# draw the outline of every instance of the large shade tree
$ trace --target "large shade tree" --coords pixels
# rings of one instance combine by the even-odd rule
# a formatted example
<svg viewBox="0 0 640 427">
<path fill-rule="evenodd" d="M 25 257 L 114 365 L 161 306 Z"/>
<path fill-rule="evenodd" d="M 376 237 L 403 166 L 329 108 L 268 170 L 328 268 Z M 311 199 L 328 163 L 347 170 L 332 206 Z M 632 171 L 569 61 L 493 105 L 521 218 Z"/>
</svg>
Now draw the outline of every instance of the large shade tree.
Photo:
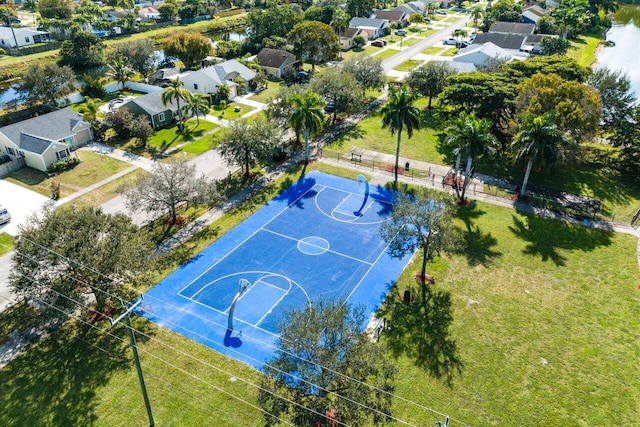
<svg viewBox="0 0 640 427">
<path fill-rule="evenodd" d="M 335 124 L 338 114 L 350 114 L 361 110 L 365 102 L 364 94 L 355 78 L 350 73 L 346 73 L 337 68 L 331 68 L 322 73 L 323 74 L 313 79 L 311 86 L 312 90 L 320 95 L 333 106 L 332 117 L 332 124 Z"/>
<path fill-rule="evenodd" d="M 211 53 L 212 47 L 210 40 L 200 33 L 182 32 L 177 32 L 165 39 L 163 43 L 165 55 L 177 57 L 181 61 L 187 69 L 192 69 Z"/>
<path fill-rule="evenodd" d="M 514 141 L 513 146 L 516 151 L 516 161 L 522 163 L 526 163 L 526 168 L 522 186 L 519 195 L 523 198 L 526 193 L 526 189 L 531 171 L 533 167 L 540 171 L 553 169 L 558 162 L 562 157 L 565 140 L 562 133 L 553 122 L 552 118 L 548 115 L 534 117 L 530 116 L 522 123 L 521 128 Z"/>
<path fill-rule="evenodd" d="M 496 150 L 497 140 L 491 132 L 491 122 L 486 119 L 477 119 L 474 114 L 470 114 L 462 113 L 459 117 L 453 120 L 446 130 L 445 143 L 462 155 L 466 155 L 466 167 L 462 190 L 455 186 L 460 201 L 464 202 L 467 187 L 473 175 L 472 168 L 473 160 L 479 156 L 485 154 L 494 154 Z M 457 169 L 455 178 L 457 183 Z"/>
<path fill-rule="evenodd" d="M 305 154 L 305 164 L 309 159 L 309 134 L 318 132 L 322 129 L 324 122 L 324 114 L 322 110 L 326 103 L 312 90 L 308 89 L 303 95 L 293 94 L 289 100 L 292 108 L 288 121 L 289 125 L 294 129 L 304 129 L 305 144 L 304 148 Z"/>
<path fill-rule="evenodd" d="M 280 128 L 276 122 L 260 119 L 252 122 L 244 121 L 245 120 L 232 122 L 229 128 L 224 132 L 216 149 L 220 152 L 221 156 L 229 163 L 240 165 L 243 167 L 245 176 L 249 175 L 252 167 L 259 163 L 270 159 L 276 153 L 276 148 L 282 144 L 282 133 Z"/>
<path fill-rule="evenodd" d="M 338 38 L 334 30 L 329 25 L 315 21 L 305 21 L 294 26 L 288 35 L 288 40 L 293 44 L 293 52 L 298 59 L 311 62 L 312 70 L 315 70 L 315 64 L 334 59 L 337 55 L 339 48 Z"/>
<path fill-rule="evenodd" d="M 27 67 L 22 76 L 22 80 L 17 87 L 17 91 L 28 106 L 33 106 L 42 105 L 44 110 L 52 110 L 57 108 L 58 100 L 63 98 L 71 93 L 75 90 L 74 82 L 75 76 L 71 67 L 67 66 L 61 67 L 54 63 L 43 64 L 40 62 L 37 62 Z"/>
<path fill-rule="evenodd" d="M 386 82 L 386 75 L 382 65 L 382 60 L 379 58 L 366 55 L 365 56 L 349 59 L 343 62 L 342 70 L 347 73 L 352 74 L 360 86 L 364 95 L 368 89 L 378 90 L 383 88 Z"/>
<path fill-rule="evenodd" d="M 77 308 L 76 301 L 88 307 L 94 299 L 98 311 L 103 312 L 111 302 L 120 307 L 120 298 L 128 300 L 134 285 L 139 285 L 148 278 L 146 274 L 153 259 L 153 246 L 146 233 L 142 231 L 124 214 L 110 215 L 91 207 L 62 207 L 31 218 L 24 226 L 20 226 L 20 236 L 16 241 L 13 264 L 9 280 L 14 292 L 39 307 L 47 318 L 60 318 L 61 311 L 72 312 Z"/>
<path fill-rule="evenodd" d="M 401 145 L 401 137 L 403 130 L 406 131 L 408 139 L 412 137 L 414 130 L 420 129 L 420 110 L 414 105 L 417 95 L 409 90 L 401 89 L 400 91 L 390 90 L 389 99 L 385 105 L 381 108 L 382 120 L 382 127 L 389 129 L 392 135 L 396 134 L 397 138 L 396 146 L 394 172 L 394 182 L 397 186 L 400 149 Z"/>
<path fill-rule="evenodd" d="M 178 208 L 184 203 L 195 205 L 211 205 L 220 199 L 217 192 L 215 183 L 203 176 L 198 176 L 194 165 L 182 159 L 166 163 L 156 162 L 150 174 L 139 175 L 134 187 L 124 193 L 127 206 L 131 211 L 142 211 L 154 216 L 165 213 L 169 215 L 168 222 L 173 225 L 177 222 Z"/>
<path fill-rule="evenodd" d="M 447 77 L 456 73 L 445 61 L 429 61 L 423 65 L 412 70 L 407 78 L 407 84 L 411 89 L 420 94 L 429 98 L 428 104 L 428 108 L 432 109 L 432 98 L 438 96 L 442 91 L 446 85 L 447 81 Z"/>
<path fill-rule="evenodd" d="M 265 373 L 258 394 L 258 401 L 264 412 L 266 426 L 280 425 L 280 419 L 285 419 L 298 426 L 335 425 L 380 425 L 391 420 L 391 394 L 394 390 L 395 367 L 386 357 L 382 347 L 370 341 L 362 329 L 365 319 L 365 309 L 361 306 L 354 307 L 342 301 L 321 301 L 287 312 L 280 321 L 276 356 L 265 364 Z"/>
</svg>

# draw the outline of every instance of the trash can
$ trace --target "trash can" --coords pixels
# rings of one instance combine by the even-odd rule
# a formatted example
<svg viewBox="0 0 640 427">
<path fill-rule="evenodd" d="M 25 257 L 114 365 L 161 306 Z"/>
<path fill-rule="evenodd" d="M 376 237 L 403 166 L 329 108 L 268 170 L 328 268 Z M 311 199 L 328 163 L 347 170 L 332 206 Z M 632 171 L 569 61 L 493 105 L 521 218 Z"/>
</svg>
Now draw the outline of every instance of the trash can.
<svg viewBox="0 0 640 427">
<path fill-rule="evenodd" d="M 405 164 L 405 171 L 408 171 L 410 168 L 410 164 L 411 163 L 407 162 Z"/>
</svg>

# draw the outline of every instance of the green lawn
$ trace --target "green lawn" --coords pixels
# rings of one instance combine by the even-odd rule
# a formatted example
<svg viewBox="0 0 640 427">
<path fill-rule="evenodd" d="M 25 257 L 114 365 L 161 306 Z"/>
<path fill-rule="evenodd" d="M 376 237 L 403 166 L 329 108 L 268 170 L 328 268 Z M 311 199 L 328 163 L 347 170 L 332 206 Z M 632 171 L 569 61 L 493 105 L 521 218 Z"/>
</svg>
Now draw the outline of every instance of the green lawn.
<svg viewBox="0 0 640 427">
<path fill-rule="evenodd" d="M 590 34 L 586 35 L 581 35 L 575 40 L 571 41 L 571 45 L 566 55 L 576 60 L 581 66 L 588 67 L 596 60 L 596 51 L 601 39 L 600 34 Z"/>
<path fill-rule="evenodd" d="M 23 168 L 9 175 L 6 180 L 30 189 L 48 197 L 52 194 L 51 189 L 51 185 L 54 181 L 60 183 L 60 198 L 65 197 L 104 179 L 116 173 L 129 167 L 129 164 L 112 158 L 108 156 L 99 154 L 89 150 L 83 150 L 75 152 L 82 161 L 73 169 L 62 173 L 56 176 L 50 177 L 45 173 L 29 168 Z"/>
<path fill-rule="evenodd" d="M 182 153 L 188 153 L 189 157 L 193 157 L 201 154 L 210 149 L 211 149 L 211 135 L 206 136 L 189 143 L 182 147 Z"/>
<path fill-rule="evenodd" d="M 408 60 L 395 67 L 394 70 L 406 72 L 410 71 L 422 63 L 422 61 L 414 60 Z"/>
<path fill-rule="evenodd" d="M 13 250 L 14 244 L 14 238 L 10 235 L 6 233 L 2 232 L 0 234 L 0 256 L 1 256 Z"/>
<path fill-rule="evenodd" d="M 375 55 L 375 59 L 376 58 L 383 60 L 392 56 L 400 52 L 398 50 L 391 48 L 386 48 L 386 49 L 379 51 L 379 53 Z"/>
<path fill-rule="evenodd" d="M 401 354 L 395 362 L 399 374 L 394 393 L 393 415 L 413 425 L 432 425 L 436 417 L 423 407 L 427 406 L 470 425 L 547 426 L 550 419 L 563 426 L 638 424 L 637 403 L 640 399 L 640 373 L 633 362 L 640 351 L 640 342 L 633 337 L 640 326 L 640 294 L 636 288 L 640 276 L 635 255 L 636 240 L 629 236 L 542 219 L 486 204 L 476 203 L 458 210 L 456 222 L 468 246 L 448 258 L 437 258 L 427 269 L 437 280 L 431 288 L 442 296 L 431 301 L 433 321 L 450 314 L 453 322 L 447 337 L 456 343 L 462 370 L 449 387 L 416 366 L 413 359 Z M 68 325 L 0 370 L 0 420 L 1 425 L 145 425 L 147 420 L 122 326 L 113 329 L 114 337 L 82 325 Z M 261 414 L 255 407 L 258 372 L 165 329 L 136 317 L 134 325 L 149 337 L 137 336 L 142 365 L 157 425 L 262 426 Z M 191 257 L 248 216 L 300 176 L 300 167 L 276 180 L 230 212 L 175 253 L 164 263 L 172 268 Z M 388 297 L 395 301 L 404 290 L 412 287 L 420 256 L 407 267 Z M 0 340 L 17 325 L 30 325 L 13 310 L 0 314 Z M 357 173 L 315 163 L 307 167 L 354 177 Z M 440 346 L 426 346 L 426 356 L 437 356 Z M 406 336 L 408 343 L 416 343 L 419 335 Z M 383 334 L 382 345 L 395 346 Z M 104 322 L 96 326 L 109 330 Z"/>
<path fill-rule="evenodd" d="M 251 96 L 250 99 L 257 102 L 266 103 L 270 102 L 277 94 L 280 89 L 284 83 L 283 82 L 271 81 L 270 79 L 267 83 L 268 85 L 267 89 L 263 90 L 259 93 Z"/>
<path fill-rule="evenodd" d="M 441 53 L 446 49 L 442 47 L 432 46 L 422 51 L 423 54 L 428 55 L 437 55 Z"/>
<path fill-rule="evenodd" d="M 440 55 L 440 56 L 451 57 L 455 56 L 458 53 L 459 49 L 454 47 L 452 48 L 448 48 L 443 51 Z"/>
<path fill-rule="evenodd" d="M 404 37 L 402 43 L 402 47 L 405 48 L 413 45 L 422 41 L 422 39 L 417 37 Z"/>
<path fill-rule="evenodd" d="M 97 188 L 86 194 L 74 199 L 72 203 L 78 206 L 90 206 L 97 207 L 119 195 L 128 186 L 134 184 L 138 176 L 147 173 L 144 169 L 137 169 L 104 185 Z"/>
<path fill-rule="evenodd" d="M 377 112 L 362 121 L 352 130 L 327 146 L 331 149 L 342 153 L 348 152 L 351 148 L 363 148 L 390 154 L 395 154 L 397 137 L 391 134 L 389 130 L 381 128 L 381 117 Z M 400 156 L 428 161 L 440 164 L 445 164 L 446 156 L 438 152 L 436 146 L 438 131 L 433 129 L 426 128 L 415 131 L 411 139 L 407 138 L 406 133 L 402 135 Z M 425 97 L 423 106 L 426 106 L 427 99 Z"/>
<path fill-rule="evenodd" d="M 197 119 L 190 119 L 185 124 L 185 130 L 181 134 L 176 126 L 160 129 L 150 138 L 147 144 L 147 152 L 151 155 L 156 155 L 167 151 L 173 148 L 190 141 L 201 138 L 203 134 L 216 128 L 216 124 L 201 119 L 198 124 Z"/>
<path fill-rule="evenodd" d="M 252 108 L 242 104 L 236 103 L 230 103 L 223 109 L 218 105 L 214 106 L 211 110 L 210 114 L 223 119 L 228 120 L 233 120 L 251 111 Z M 240 110 L 235 111 L 237 106 Z"/>
</svg>

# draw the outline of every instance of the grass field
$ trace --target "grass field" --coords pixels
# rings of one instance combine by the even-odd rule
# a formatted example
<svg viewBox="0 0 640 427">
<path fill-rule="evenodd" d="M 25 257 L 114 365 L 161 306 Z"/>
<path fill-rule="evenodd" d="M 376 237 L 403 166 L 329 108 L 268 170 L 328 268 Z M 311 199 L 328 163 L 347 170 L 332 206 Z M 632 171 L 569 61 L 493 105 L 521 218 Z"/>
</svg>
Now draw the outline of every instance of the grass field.
<svg viewBox="0 0 640 427">
<path fill-rule="evenodd" d="M 277 94 L 280 89 L 284 84 L 283 82 L 278 82 L 269 80 L 267 89 L 264 90 L 257 94 L 252 95 L 250 99 L 257 102 L 266 103 L 270 102 Z"/>
<path fill-rule="evenodd" d="M 0 232 L 0 256 L 1 256 L 9 252 L 13 249 L 14 245 L 14 238 L 10 235 L 6 233 L 2 232 Z"/>
<path fill-rule="evenodd" d="M 589 34 L 585 35 L 580 35 L 577 39 L 572 41 L 569 49 L 567 53 L 567 56 L 576 60 L 581 66 L 590 67 L 596 59 L 596 51 L 601 39 L 600 34 Z"/>
<path fill-rule="evenodd" d="M 640 292 L 635 288 L 639 278 L 634 238 L 520 214 L 512 210 L 478 203 L 459 210 L 456 221 L 468 245 L 464 250 L 430 264 L 428 270 L 437 280 L 434 290 L 448 296 L 451 306 L 438 306 L 436 313 L 453 316 L 449 338 L 455 341 L 463 368 L 450 387 L 415 366 L 414 359 L 401 355 L 395 363 L 399 373 L 394 394 L 405 399 L 432 408 L 470 425 L 547 426 L 550 419 L 563 426 L 600 425 L 635 425 L 640 421 L 637 412 L 639 372 L 634 365 L 640 346 L 634 335 L 639 327 Z M 0 424 L 8 426 L 45 424 L 66 425 L 143 425 L 148 422 L 122 327 L 113 329 L 114 337 L 82 324 L 65 326 L 0 371 L 0 393 L 8 398 L 0 400 Z M 260 413 L 255 407 L 257 372 L 181 336 L 137 318 L 134 325 L 148 336 L 138 336 L 141 360 L 157 425 L 197 425 L 262 426 Z M 167 259 L 168 271 L 197 253 L 296 180 L 302 172 L 300 168 L 278 179 L 227 214 Z M 396 397 L 393 415 L 414 425 L 432 425 L 437 418 L 429 412 Z M 418 264 L 409 265 L 390 294 L 391 301 L 413 284 Z M 308 167 L 355 177 L 355 173 L 320 164 Z M 16 312 L 0 314 L 0 325 L 17 325 Z M 0 327 L 0 341 L 12 329 Z M 382 345 L 393 346 L 383 335 Z M 416 336 L 405 337 L 415 343 Z"/>
<path fill-rule="evenodd" d="M 164 128 L 157 131 L 149 140 L 147 144 L 147 154 L 151 156 L 160 154 L 180 145 L 190 141 L 202 138 L 203 134 L 211 130 L 215 129 L 217 125 L 202 119 L 198 122 L 194 119 L 189 119 L 185 124 L 185 130 L 179 133 L 176 125 L 169 128 Z"/>
<path fill-rule="evenodd" d="M 60 197 L 62 198 L 109 177 L 116 173 L 129 167 L 129 164 L 88 150 L 76 151 L 82 161 L 77 166 L 70 170 L 55 176 L 50 177 L 45 173 L 29 168 L 23 168 L 9 175 L 6 180 L 30 189 L 48 197 L 51 197 L 51 183 L 55 181 L 60 183 Z"/>
<path fill-rule="evenodd" d="M 129 185 L 134 184 L 138 176 L 147 172 L 142 169 L 137 169 L 119 178 L 93 190 L 90 192 L 74 199 L 72 203 L 78 206 L 90 206 L 97 207 L 106 202 L 121 194 L 121 191 Z"/>
<path fill-rule="evenodd" d="M 412 70 L 422 63 L 422 61 L 414 60 L 408 60 L 395 67 L 394 69 L 398 71 L 408 72 Z"/>
<path fill-rule="evenodd" d="M 422 51 L 423 54 L 428 55 L 437 55 L 443 52 L 445 49 L 444 47 L 432 46 Z"/>
</svg>

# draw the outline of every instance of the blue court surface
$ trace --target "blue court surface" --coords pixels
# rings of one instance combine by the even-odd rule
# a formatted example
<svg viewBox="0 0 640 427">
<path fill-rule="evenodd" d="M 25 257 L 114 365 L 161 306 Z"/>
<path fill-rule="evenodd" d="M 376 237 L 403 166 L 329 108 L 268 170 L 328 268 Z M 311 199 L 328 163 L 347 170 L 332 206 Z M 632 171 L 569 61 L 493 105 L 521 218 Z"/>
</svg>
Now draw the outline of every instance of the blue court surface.
<svg viewBox="0 0 640 427">
<path fill-rule="evenodd" d="M 285 311 L 302 306 L 320 298 L 347 300 L 353 304 L 364 304 L 372 316 L 397 278 L 410 260 L 410 255 L 398 260 L 387 254 L 387 246 L 378 233 L 380 224 L 391 214 L 393 195 L 388 189 L 372 186 L 366 198 L 364 183 L 312 171 L 276 197 L 254 214 L 200 253 L 146 293 L 139 312 L 151 320 L 225 354 L 258 368 L 276 353 L 277 321 Z M 247 289 L 237 300 L 234 311 L 232 331 L 228 329 L 229 309 L 238 292 L 240 279 L 248 281 Z"/>
</svg>

